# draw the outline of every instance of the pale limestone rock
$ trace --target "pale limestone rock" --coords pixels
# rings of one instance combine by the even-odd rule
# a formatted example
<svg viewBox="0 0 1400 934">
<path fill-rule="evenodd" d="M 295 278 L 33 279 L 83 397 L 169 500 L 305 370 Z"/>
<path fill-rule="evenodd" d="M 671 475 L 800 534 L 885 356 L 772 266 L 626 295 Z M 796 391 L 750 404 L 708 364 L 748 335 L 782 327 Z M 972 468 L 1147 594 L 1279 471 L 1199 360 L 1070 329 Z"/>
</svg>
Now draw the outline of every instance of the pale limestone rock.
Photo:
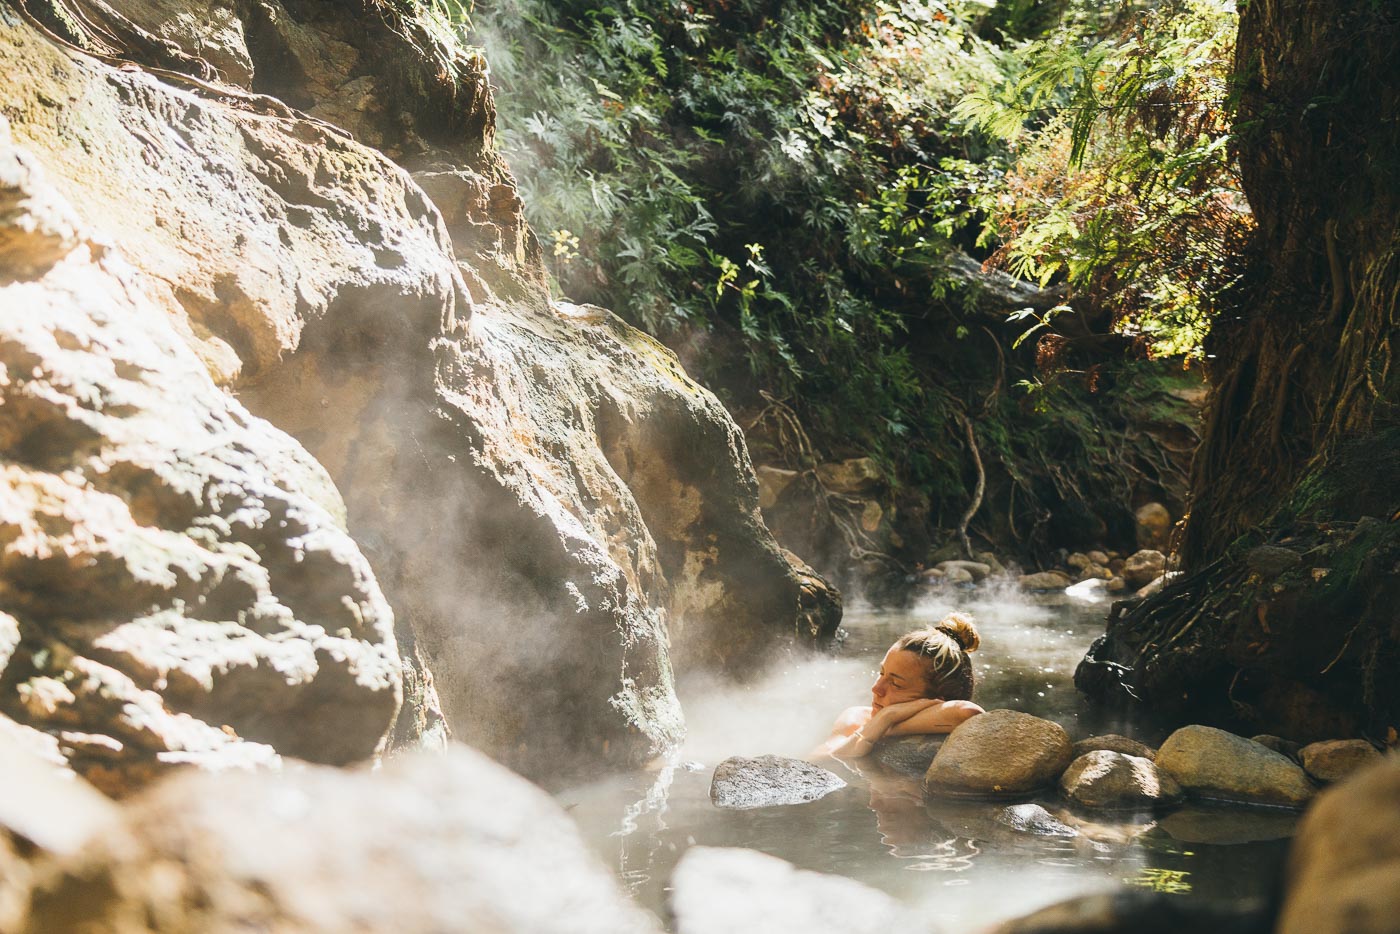
<svg viewBox="0 0 1400 934">
<path fill-rule="evenodd" d="M 761 931 L 767 934 L 888 934 L 893 931 L 918 929 L 899 903 L 886 894 L 848 878 L 801 870 L 778 858 L 747 849 L 694 846 L 686 852 L 671 877 L 670 909 L 676 920 L 676 934 L 729 934 L 740 931 Z"/>
<path fill-rule="evenodd" d="M 565 813 L 547 794 L 471 749 L 454 747 L 444 754 L 414 754 L 396 758 L 377 773 L 313 767 L 282 774 L 184 773 L 149 790 L 125 808 L 120 825 L 99 834 L 38 887 L 31 923 L 35 930 L 100 930 L 117 934 L 148 932 L 155 917 L 161 929 L 229 934 L 246 930 L 435 932 L 461 930 L 586 934 L 658 934 L 656 919 L 630 903 L 611 874 L 587 848 Z"/>
</svg>

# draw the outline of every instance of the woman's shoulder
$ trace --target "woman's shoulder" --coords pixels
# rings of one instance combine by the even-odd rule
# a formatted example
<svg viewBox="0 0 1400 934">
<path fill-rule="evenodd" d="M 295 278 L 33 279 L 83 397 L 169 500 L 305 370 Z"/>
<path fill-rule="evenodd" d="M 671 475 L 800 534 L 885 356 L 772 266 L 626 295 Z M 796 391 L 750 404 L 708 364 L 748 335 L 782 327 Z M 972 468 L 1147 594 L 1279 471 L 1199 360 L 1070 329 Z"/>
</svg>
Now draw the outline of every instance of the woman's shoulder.
<svg viewBox="0 0 1400 934">
<path fill-rule="evenodd" d="M 872 707 L 868 706 L 856 706 L 847 708 L 840 713 L 833 724 L 834 731 L 849 733 L 865 725 L 872 717 Z"/>
</svg>

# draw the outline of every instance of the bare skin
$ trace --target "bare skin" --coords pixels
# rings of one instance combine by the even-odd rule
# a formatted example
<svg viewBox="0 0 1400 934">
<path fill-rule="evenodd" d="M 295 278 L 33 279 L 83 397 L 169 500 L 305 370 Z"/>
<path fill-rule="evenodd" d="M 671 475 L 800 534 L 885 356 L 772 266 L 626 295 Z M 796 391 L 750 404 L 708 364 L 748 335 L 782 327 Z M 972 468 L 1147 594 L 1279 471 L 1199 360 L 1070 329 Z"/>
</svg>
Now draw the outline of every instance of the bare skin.
<svg viewBox="0 0 1400 934">
<path fill-rule="evenodd" d="M 878 741 L 889 736 L 948 733 L 971 717 L 983 712 L 981 707 L 969 701 L 925 697 L 927 687 L 924 661 L 912 651 L 891 649 L 884 657 L 877 680 L 872 687 L 872 705 L 847 708 L 834 722 L 832 735 L 816 752 L 844 759 L 860 758 L 867 755 Z"/>
</svg>

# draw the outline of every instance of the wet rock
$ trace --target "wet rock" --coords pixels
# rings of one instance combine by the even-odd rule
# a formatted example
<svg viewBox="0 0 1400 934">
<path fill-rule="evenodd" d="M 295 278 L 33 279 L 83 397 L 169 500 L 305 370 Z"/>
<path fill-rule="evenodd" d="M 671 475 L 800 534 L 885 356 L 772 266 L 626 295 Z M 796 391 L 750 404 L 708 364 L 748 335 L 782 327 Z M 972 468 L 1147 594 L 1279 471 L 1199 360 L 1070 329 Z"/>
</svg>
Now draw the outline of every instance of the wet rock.
<svg viewBox="0 0 1400 934">
<path fill-rule="evenodd" d="M 1264 545 L 1252 549 L 1245 554 L 1245 564 L 1263 579 L 1268 580 L 1301 566 L 1302 558 L 1290 549 L 1281 547 Z"/>
<path fill-rule="evenodd" d="M 833 492 L 849 495 L 857 495 L 871 492 L 883 486 L 885 481 L 883 472 L 872 458 L 864 457 L 822 464 L 816 466 L 816 475 L 826 489 Z"/>
<path fill-rule="evenodd" d="M 1076 758 L 1060 777 L 1059 786 L 1062 793 L 1073 803 L 1087 808 L 1107 810 L 1152 810 L 1176 805 L 1185 797 L 1179 784 L 1168 775 L 1161 773 L 1150 760 L 1109 750 L 1095 750 Z"/>
<path fill-rule="evenodd" d="M 1145 744 L 1131 738 L 1117 734 L 1105 734 L 1086 738 L 1073 744 L 1073 754 L 1076 759 L 1090 752 L 1098 750 L 1106 750 L 1147 759 L 1150 761 L 1155 760 L 1156 751 Z"/>
<path fill-rule="evenodd" d="M 806 761 L 770 755 L 751 758 L 732 757 L 721 762 L 714 772 L 710 790 L 711 799 L 718 808 L 743 809 L 804 803 L 818 799 L 847 785 L 837 775 Z"/>
<path fill-rule="evenodd" d="M 1072 838 L 1079 835 L 1077 830 L 1055 817 L 1043 807 L 1036 804 L 1026 803 L 1006 807 L 997 812 L 995 821 L 1020 833 L 1046 837 Z"/>
<path fill-rule="evenodd" d="M 656 920 L 633 905 L 585 845 L 567 816 L 547 794 L 464 746 L 442 754 L 409 754 L 393 760 L 379 773 L 312 767 L 292 774 L 207 774 L 187 772 L 157 786 L 130 804 L 119 826 L 97 835 L 36 891 L 31 924 L 38 930 L 101 930 L 121 934 L 150 931 L 147 919 L 158 918 L 160 930 L 228 932 L 239 930 L 435 932 L 453 930 L 560 932 L 658 932 Z"/>
<path fill-rule="evenodd" d="M 1166 569 L 1166 557 L 1162 552 L 1154 550 L 1140 550 L 1125 560 L 1122 575 L 1130 587 L 1142 587 L 1163 575 Z"/>
<path fill-rule="evenodd" d="M 1139 507 L 1135 512 L 1137 542 L 1139 549 L 1147 549 L 1163 551 L 1168 547 L 1173 524 L 1170 513 L 1162 503 L 1152 502 Z"/>
<path fill-rule="evenodd" d="M 994 795 L 1024 793 L 1050 785 L 1069 764 L 1072 758 L 1072 743 L 1062 727 L 1055 723 L 1018 711 L 1001 709 L 987 712 L 966 720 L 951 732 L 926 773 L 925 784 L 931 793 Z"/>
<path fill-rule="evenodd" d="M 1336 740 L 1313 743 L 1301 748 L 1298 758 L 1304 770 L 1313 778 L 1324 783 L 1336 782 L 1359 770 L 1375 763 L 1381 759 L 1381 755 L 1369 742 L 1359 739 L 1346 740 Z"/>
<path fill-rule="evenodd" d="M 941 562 L 937 567 L 947 573 L 957 570 L 965 571 L 975 582 L 980 582 L 986 579 L 992 572 L 991 565 L 976 561 L 955 560 Z"/>
<path fill-rule="evenodd" d="M 875 758 L 880 764 L 904 774 L 922 776 L 928 769 L 933 759 L 946 739 L 946 735 L 912 735 L 883 739 L 876 745 L 873 754 Z"/>
<path fill-rule="evenodd" d="M 670 906 L 677 934 L 730 934 L 739 930 L 773 934 L 881 934 L 908 929 L 915 919 L 906 916 L 904 908 L 888 895 L 848 878 L 801 870 L 776 857 L 745 849 L 695 846 L 686 851 L 671 878 Z"/>
<path fill-rule="evenodd" d="M 795 629 L 807 642 L 818 643 L 835 633 L 841 620 L 843 609 L 842 595 L 835 587 L 794 553 L 783 548 L 781 552 L 798 583 L 798 616 Z"/>
<path fill-rule="evenodd" d="M 1188 804 L 1161 818 L 1158 825 L 1174 839 L 1180 842 L 1225 845 L 1284 839 L 1293 836 L 1299 819 L 1298 813 L 1279 809 L 1242 808 Z"/>
<path fill-rule="evenodd" d="M 1113 577 L 1112 572 L 1106 568 L 1097 564 L 1089 563 L 1082 567 L 1078 576 L 1078 580 L 1082 581 L 1087 580 L 1099 580 L 1108 581 Z"/>
<path fill-rule="evenodd" d="M 1279 934 L 1395 934 L 1400 916 L 1400 793 L 1400 760 L 1391 757 L 1356 774 L 1352 778 L 1321 793 L 1302 819 L 1288 860 L 1284 901 L 1276 929 Z"/>
<path fill-rule="evenodd" d="M 1062 591 L 1073 583 L 1069 576 L 1059 571 L 1045 571 L 1021 576 L 1018 581 L 1018 585 L 1022 591 Z"/>
<path fill-rule="evenodd" d="M 1299 753 L 1302 747 L 1299 743 L 1269 734 L 1261 734 L 1250 738 L 1254 741 L 1272 750 L 1288 757 L 1296 762 L 1299 758 Z"/>
<path fill-rule="evenodd" d="M 1126 591 L 1127 587 L 1127 582 L 1120 577 L 1113 577 L 1105 582 L 1105 588 L 1107 592 L 1116 594 Z"/>
<path fill-rule="evenodd" d="M 1158 749 L 1156 767 L 1175 779 L 1190 796 L 1249 804 L 1301 807 L 1314 795 L 1315 789 L 1302 768 L 1283 755 L 1245 738 L 1211 727 L 1195 725 L 1178 729 Z"/>
<path fill-rule="evenodd" d="M 987 934 L 1178 934 L 1185 931 L 1200 931 L 1212 934 L 1269 934 L 1271 913 L 1267 904 L 1259 900 L 1222 904 L 1186 899 L 1175 893 L 1123 891 L 1109 894 L 1086 895 L 1055 904 L 991 929 Z"/>
<path fill-rule="evenodd" d="M 1091 563 L 1103 567 L 1107 567 L 1111 560 L 1109 553 L 1101 550 L 1093 550 L 1085 554 Z"/>
<path fill-rule="evenodd" d="M 1076 552 L 1068 555 L 1065 560 L 1065 565 L 1070 568 L 1076 570 L 1080 570 L 1093 562 L 1084 553 Z"/>
</svg>

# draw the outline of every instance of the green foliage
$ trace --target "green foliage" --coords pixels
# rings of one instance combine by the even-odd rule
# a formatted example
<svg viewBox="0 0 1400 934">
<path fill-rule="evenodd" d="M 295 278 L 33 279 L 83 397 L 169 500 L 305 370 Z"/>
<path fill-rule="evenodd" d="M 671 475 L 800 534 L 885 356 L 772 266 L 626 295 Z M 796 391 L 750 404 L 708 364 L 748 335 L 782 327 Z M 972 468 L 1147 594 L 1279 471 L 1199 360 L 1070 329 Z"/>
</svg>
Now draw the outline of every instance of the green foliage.
<svg viewBox="0 0 1400 934">
<path fill-rule="evenodd" d="M 1121 330 L 1146 336 L 1160 354 L 1198 356 L 1211 311 L 1210 299 L 1233 281 L 1239 248 L 1252 226 L 1230 150 L 1227 105 L 1236 16 L 1223 0 L 1172 0 L 1105 37 L 1077 35 L 1070 25 L 1019 50 L 1020 71 L 1002 85 L 967 97 L 956 112 L 1014 147 L 1017 156 L 1000 189 L 981 203 L 988 215 L 987 237 L 1001 242 L 1000 258 L 1013 273 L 1045 283 L 1063 277 L 1074 289 L 1119 316 Z"/>
</svg>

